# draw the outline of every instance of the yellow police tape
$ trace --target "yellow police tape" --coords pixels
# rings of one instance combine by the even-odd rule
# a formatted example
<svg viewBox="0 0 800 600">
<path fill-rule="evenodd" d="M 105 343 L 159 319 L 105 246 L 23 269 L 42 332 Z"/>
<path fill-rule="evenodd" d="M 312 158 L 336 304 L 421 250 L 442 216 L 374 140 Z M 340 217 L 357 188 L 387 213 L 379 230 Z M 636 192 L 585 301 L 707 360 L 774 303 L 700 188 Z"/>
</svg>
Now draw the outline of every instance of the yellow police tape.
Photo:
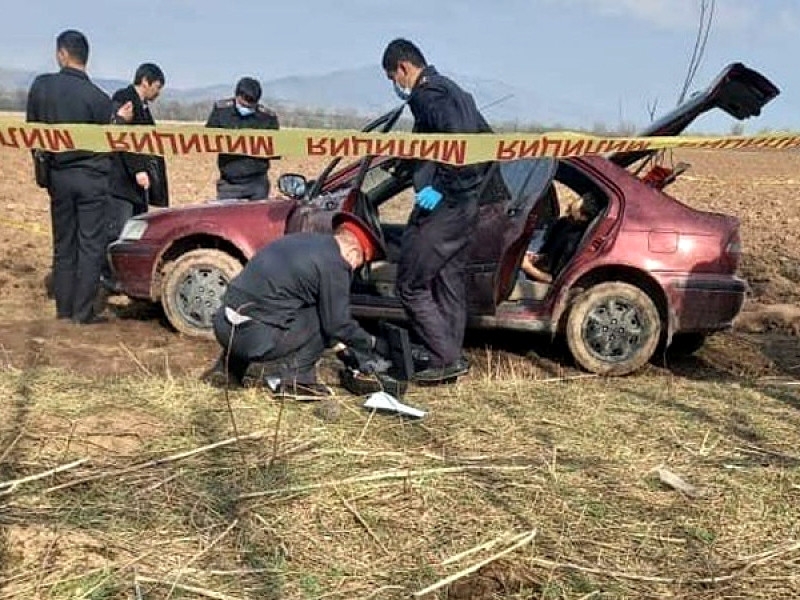
<svg viewBox="0 0 800 600">
<path fill-rule="evenodd" d="M 750 136 L 607 137 L 595 136 L 568 132 L 551 132 L 540 134 L 418 134 L 395 132 L 386 134 L 339 130 L 292 129 L 278 130 L 231 130 L 208 128 L 196 125 L 176 126 L 129 126 L 72 124 L 52 125 L 22 122 L 17 118 L 0 117 L 0 146 L 23 150 L 42 149 L 54 152 L 85 150 L 100 152 L 123 151 L 168 156 L 227 153 L 263 157 L 335 157 L 358 158 L 370 155 L 391 156 L 429 160 L 456 165 L 463 165 L 489 161 L 547 157 L 557 158 L 614 152 L 631 152 L 675 148 L 734 149 L 785 149 L 800 148 L 800 133 L 791 133 Z"/>
</svg>

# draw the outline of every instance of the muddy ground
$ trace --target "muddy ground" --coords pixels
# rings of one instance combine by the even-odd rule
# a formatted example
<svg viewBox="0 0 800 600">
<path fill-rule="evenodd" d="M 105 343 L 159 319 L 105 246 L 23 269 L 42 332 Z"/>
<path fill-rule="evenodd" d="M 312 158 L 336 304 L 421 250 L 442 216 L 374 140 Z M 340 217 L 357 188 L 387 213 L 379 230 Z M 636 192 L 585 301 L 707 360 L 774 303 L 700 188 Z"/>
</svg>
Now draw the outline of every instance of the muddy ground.
<svg viewBox="0 0 800 600">
<path fill-rule="evenodd" d="M 0 204 L 6 208 L 0 222 L 0 359 L 5 365 L 20 368 L 34 364 L 64 367 L 88 375 L 118 375 L 136 372 L 199 374 L 215 356 L 214 344 L 181 337 L 171 330 L 158 309 L 115 299 L 110 324 L 81 328 L 55 321 L 53 302 L 46 297 L 43 282 L 51 257 L 48 197 L 33 183 L 29 156 L 22 152 L 3 149 L 0 153 Z M 741 218 L 745 255 L 740 269 L 754 290 L 739 324 L 739 331 L 723 335 L 714 346 L 717 359 L 735 370 L 773 372 L 800 364 L 796 340 L 800 327 L 800 237 L 796 234 L 800 220 L 800 152 L 734 152 L 682 151 L 673 158 L 691 163 L 692 168 L 670 188 L 671 193 L 695 207 L 733 214 Z M 173 205 L 192 204 L 213 197 L 215 176 L 214 158 L 196 157 L 168 161 Z M 270 174 L 274 182 L 280 172 L 294 171 L 314 175 L 323 163 L 290 159 L 275 164 Z M 551 354 L 547 340 L 533 340 L 529 349 L 534 351 L 534 366 L 549 369 L 548 362 L 536 363 L 536 356 Z M 747 347 L 768 348 L 755 363 Z M 518 342 L 508 349 L 518 354 L 524 350 Z M 557 354 L 551 358 L 557 362 L 564 358 Z"/>
</svg>

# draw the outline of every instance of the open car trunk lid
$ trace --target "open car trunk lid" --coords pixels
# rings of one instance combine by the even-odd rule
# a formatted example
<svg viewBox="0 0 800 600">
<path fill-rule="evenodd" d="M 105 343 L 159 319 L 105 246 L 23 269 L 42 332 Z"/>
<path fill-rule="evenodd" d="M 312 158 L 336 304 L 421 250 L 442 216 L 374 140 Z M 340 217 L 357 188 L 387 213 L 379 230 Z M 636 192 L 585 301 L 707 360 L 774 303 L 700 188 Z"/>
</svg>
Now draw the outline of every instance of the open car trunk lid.
<svg viewBox="0 0 800 600">
<path fill-rule="evenodd" d="M 637 135 L 641 137 L 662 136 L 674 136 L 680 134 L 699 116 L 715 108 L 719 108 L 738 120 L 742 120 L 759 115 L 765 105 L 779 95 L 780 91 L 774 84 L 761 74 L 740 63 L 732 63 L 725 68 L 705 91 L 697 93 L 672 111 L 653 123 Z M 611 154 L 608 158 L 617 165 L 626 167 L 643 158 L 658 151 L 656 150 L 618 153 Z"/>
</svg>

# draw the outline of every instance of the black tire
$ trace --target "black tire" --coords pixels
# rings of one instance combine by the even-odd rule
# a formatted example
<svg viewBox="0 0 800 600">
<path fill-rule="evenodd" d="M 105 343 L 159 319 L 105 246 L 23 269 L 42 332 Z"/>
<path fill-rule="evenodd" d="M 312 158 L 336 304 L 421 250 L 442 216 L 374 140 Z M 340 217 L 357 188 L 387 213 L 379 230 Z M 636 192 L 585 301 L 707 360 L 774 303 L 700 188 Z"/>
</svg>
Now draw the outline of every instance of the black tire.
<svg viewBox="0 0 800 600">
<path fill-rule="evenodd" d="M 702 348 L 708 338 L 708 334 L 695 332 L 689 333 L 675 334 L 666 352 L 668 357 L 686 357 L 692 355 Z"/>
<path fill-rule="evenodd" d="M 566 325 L 566 337 L 569 348 L 577 363 L 585 370 L 602 375 L 611 376 L 625 375 L 636 371 L 648 362 L 658 346 L 662 325 L 658 311 L 652 299 L 638 287 L 623 282 L 607 282 L 596 285 L 578 296 L 571 306 Z"/>
<path fill-rule="evenodd" d="M 230 280 L 241 271 L 242 265 L 237 259 L 223 251 L 211 249 L 199 249 L 188 252 L 166 266 L 162 280 L 161 301 L 165 313 L 171 325 L 179 332 L 190 336 L 214 339 L 212 317 L 221 304 L 223 294 Z"/>
</svg>

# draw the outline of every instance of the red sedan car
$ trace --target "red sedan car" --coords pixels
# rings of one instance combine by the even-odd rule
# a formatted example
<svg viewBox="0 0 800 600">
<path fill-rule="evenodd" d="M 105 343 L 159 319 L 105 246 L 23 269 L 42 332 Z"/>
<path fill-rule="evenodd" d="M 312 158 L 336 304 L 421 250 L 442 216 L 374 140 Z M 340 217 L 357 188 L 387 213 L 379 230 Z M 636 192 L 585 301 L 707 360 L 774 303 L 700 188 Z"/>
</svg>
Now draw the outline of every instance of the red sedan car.
<svg viewBox="0 0 800 600">
<path fill-rule="evenodd" d="M 468 265 L 470 327 L 508 329 L 564 335 L 578 365 L 592 372 L 610 375 L 628 374 L 644 365 L 660 347 L 679 346 L 688 352 L 699 348 L 708 334 L 729 328 L 745 299 L 746 283 L 735 275 L 742 250 L 736 217 L 694 210 L 662 191 L 681 171 L 655 167 L 640 177 L 653 153 L 640 152 L 559 160 L 537 159 L 493 163 L 480 192 L 480 218 Z M 109 247 L 109 259 L 126 295 L 161 303 L 172 326 L 188 335 L 211 336 L 211 319 L 230 280 L 259 248 L 280 236 L 297 231 L 330 231 L 332 214 L 341 209 L 358 213 L 383 236 L 389 250 L 387 259 L 357 273 L 352 288 L 353 311 L 357 317 L 402 320 L 406 316 L 393 290 L 404 216 L 410 208 L 411 166 L 407 159 L 369 157 L 339 169 L 336 158 L 313 183 L 298 175 L 283 175 L 278 186 L 287 197 L 258 202 L 224 201 L 154 212 L 128 221 L 119 239 Z M 738 63 L 728 66 L 708 88 L 648 128 L 642 135 L 676 135 L 708 109 L 720 108 L 738 120 L 754 116 L 780 91 L 760 74 Z M 559 215 L 560 206 L 570 199 L 590 192 L 600 204 L 600 213 L 586 224 L 581 239 L 548 284 L 530 281 L 519 275 L 519 267 L 531 237 L 541 224 Z M 390 130 L 401 114 L 401 107 L 370 124 L 367 129 Z"/>
</svg>

